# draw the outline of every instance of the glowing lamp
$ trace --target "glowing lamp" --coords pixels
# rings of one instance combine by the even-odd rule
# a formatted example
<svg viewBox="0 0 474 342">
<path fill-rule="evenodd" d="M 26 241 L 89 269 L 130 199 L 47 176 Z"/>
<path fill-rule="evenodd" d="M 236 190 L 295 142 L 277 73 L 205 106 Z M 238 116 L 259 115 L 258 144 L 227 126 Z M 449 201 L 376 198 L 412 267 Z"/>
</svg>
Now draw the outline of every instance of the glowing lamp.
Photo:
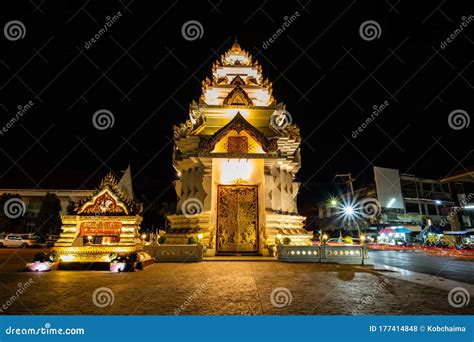
<svg viewBox="0 0 474 342">
<path fill-rule="evenodd" d="M 28 263 L 27 265 L 27 269 L 28 271 L 37 272 L 42 272 L 51 271 L 51 263 L 49 262 L 35 262 L 31 263 Z"/>
<path fill-rule="evenodd" d="M 277 234 L 276 237 L 279 241 L 282 237 L 282 234 Z"/>
<path fill-rule="evenodd" d="M 330 202 L 331 207 L 336 207 L 338 202 L 337 201 L 336 199 L 331 199 Z"/>
<path fill-rule="evenodd" d="M 198 240 L 201 240 L 203 238 L 203 234 L 201 233 L 200 232 L 197 236 Z"/>
<path fill-rule="evenodd" d="M 252 174 L 253 166 L 252 161 L 249 160 L 233 159 L 222 162 L 221 175 L 221 182 L 224 184 L 229 184 L 233 183 L 237 181 L 248 181 Z"/>
<path fill-rule="evenodd" d="M 61 254 L 60 259 L 65 262 L 70 262 L 74 260 L 74 256 L 70 255 L 62 255 Z"/>
<path fill-rule="evenodd" d="M 145 235 L 147 234 L 142 234 L 142 237 L 141 235 L 142 240 L 145 240 L 147 236 Z"/>
<path fill-rule="evenodd" d="M 343 209 L 345 214 L 350 216 L 354 214 L 354 208 L 351 206 L 345 206 Z"/>
</svg>

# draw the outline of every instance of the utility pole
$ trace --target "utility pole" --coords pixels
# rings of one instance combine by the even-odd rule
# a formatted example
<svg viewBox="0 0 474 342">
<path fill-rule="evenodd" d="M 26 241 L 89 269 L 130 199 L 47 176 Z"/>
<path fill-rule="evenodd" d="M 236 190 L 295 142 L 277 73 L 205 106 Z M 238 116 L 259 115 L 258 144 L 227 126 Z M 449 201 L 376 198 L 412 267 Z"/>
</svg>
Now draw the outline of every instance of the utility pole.
<svg viewBox="0 0 474 342">
<path fill-rule="evenodd" d="M 335 178 L 346 178 L 346 184 L 350 185 L 349 186 L 352 198 L 351 202 L 353 202 L 355 197 L 353 185 L 353 182 L 356 180 L 353 178 L 351 173 L 336 173 Z M 360 228 L 358 222 L 355 222 L 355 225 L 357 229 L 359 237 L 361 236 Z"/>
<path fill-rule="evenodd" d="M 352 197 L 354 198 L 354 194 L 353 181 L 357 180 L 355 179 L 353 179 L 351 173 L 347 173 L 343 174 L 337 174 L 335 175 L 336 179 L 338 177 L 343 178 L 347 178 L 347 179 L 346 183 L 349 185 Z"/>
</svg>

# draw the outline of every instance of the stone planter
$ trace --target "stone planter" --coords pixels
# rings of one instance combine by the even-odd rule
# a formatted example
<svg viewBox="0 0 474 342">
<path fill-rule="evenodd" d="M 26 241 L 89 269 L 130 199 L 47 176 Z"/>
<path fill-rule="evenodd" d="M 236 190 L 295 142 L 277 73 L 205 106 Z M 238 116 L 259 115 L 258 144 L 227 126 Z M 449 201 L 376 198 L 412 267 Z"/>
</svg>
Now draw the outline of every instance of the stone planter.
<svg viewBox="0 0 474 342">
<path fill-rule="evenodd" d="M 172 245 L 167 244 L 163 245 L 154 246 L 149 248 L 147 245 L 146 251 L 151 254 L 154 258 L 156 262 L 197 262 L 203 260 L 204 248 L 203 244 L 187 245 Z"/>
<path fill-rule="evenodd" d="M 368 255 L 368 251 L 366 246 L 354 245 L 347 245 L 335 246 L 331 245 L 309 246 L 278 245 L 278 260 L 285 262 L 309 262 L 332 263 L 343 264 L 366 265 L 371 265 L 372 263 Z"/>
</svg>

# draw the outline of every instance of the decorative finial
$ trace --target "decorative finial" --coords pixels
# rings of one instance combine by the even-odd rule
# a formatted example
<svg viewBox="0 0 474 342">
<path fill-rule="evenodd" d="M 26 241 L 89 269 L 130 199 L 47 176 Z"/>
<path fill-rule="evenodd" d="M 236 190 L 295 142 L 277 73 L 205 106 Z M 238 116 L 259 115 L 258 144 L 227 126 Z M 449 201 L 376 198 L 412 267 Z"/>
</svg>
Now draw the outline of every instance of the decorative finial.
<svg viewBox="0 0 474 342">
<path fill-rule="evenodd" d="M 233 52 L 240 53 L 242 51 L 237 39 L 237 35 L 236 34 L 234 41 L 234 42 L 231 49 Z"/>
</svg>

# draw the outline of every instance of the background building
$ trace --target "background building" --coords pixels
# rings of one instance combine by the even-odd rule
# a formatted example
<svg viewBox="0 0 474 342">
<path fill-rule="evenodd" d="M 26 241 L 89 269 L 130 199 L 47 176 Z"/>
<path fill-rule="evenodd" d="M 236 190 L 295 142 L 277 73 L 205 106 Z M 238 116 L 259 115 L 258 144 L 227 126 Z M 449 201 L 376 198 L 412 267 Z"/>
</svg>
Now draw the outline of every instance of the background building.
<svg viewBox="0 0 474 342">
<path fill-rule="evenodd" d="M 56 195 L 60 201 L 61 205 L 61 215 L 67 214 L 69 206 L 92 195 L 93 191 L 89 190 L 43 189 L 0 189 L 0 195 L 7 194 L 19 195 L 26 208 L 25 214 L 22 217 L 24 221 L 21 230 L 15 233 L 34 233 L 35 231 L 36 218 L 39 212 L 43 199 L 47 193 L 52 193 Z M 0 232 L 4 232 L 4 227 L 0 227 Z"/>
<path fill-rule="evenodd" d="M 438 180 L 419 177 L 414 175 L 402 174 L 396 169 L 374 167 L 374 181 L 364 187 L 354 189 L 353 193 L 345 192 L 333 199 L 329 199 L 318 204 L 318 210 L 317 225 L 323 230 L 353 229 L 355 226 L 375 235 L 383 229 L 389 228 L 393 229 L 404 228 L 413 233 L 422 232 L 427 234 L 432 227 L 438 227 L 440 231 L 445 230 L 459 231 L 470 228 L 472 224 L 474 194 L 472 178 L 472 171 L 460 172 L 446 178 Z M 352 226 L 343 220 L 343 210 L 346 205 L 352 205 L 360 215 L 354 218 Z M 352 202 L 346 198 L 356 198 Z"/>
</svg>

